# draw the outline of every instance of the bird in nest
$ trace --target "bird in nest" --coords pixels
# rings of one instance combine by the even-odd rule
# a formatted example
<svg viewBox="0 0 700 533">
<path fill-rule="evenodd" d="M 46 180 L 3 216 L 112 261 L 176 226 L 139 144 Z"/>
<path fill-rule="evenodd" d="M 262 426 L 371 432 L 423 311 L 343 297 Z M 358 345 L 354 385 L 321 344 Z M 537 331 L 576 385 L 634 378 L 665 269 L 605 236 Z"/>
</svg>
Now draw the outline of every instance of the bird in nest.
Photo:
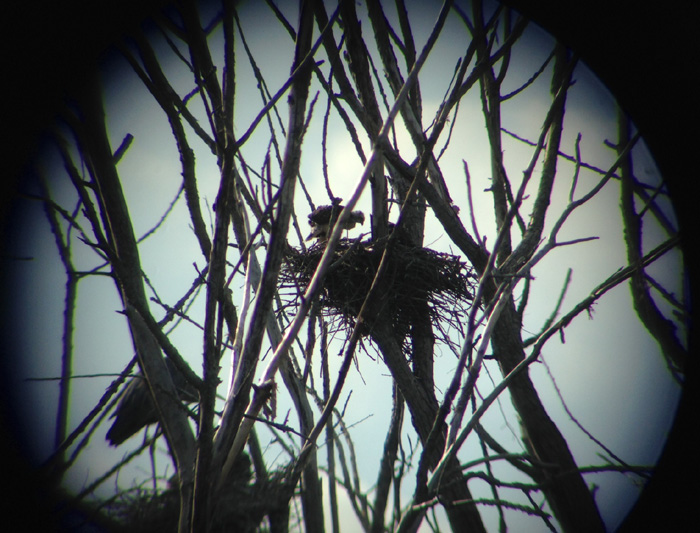
<svg viewBox="0 0 700 533">
<path fill-rule="evenodd" d="M 315 238 L 319 241 L 325 241 L 327 240 L 341 213 L 344 207 L 336 197 L 331 205 L 318 206 L 308 217 L 311 232 L 306 239 L 307 241 Z M 343 222 L 342 227 L 345 230 L 349 230 L 355 227 L 358 223 L 363 225 L 365 218 L 364 212 L 358 211 L 352 211 L 347 219 Z"/>
</svg>

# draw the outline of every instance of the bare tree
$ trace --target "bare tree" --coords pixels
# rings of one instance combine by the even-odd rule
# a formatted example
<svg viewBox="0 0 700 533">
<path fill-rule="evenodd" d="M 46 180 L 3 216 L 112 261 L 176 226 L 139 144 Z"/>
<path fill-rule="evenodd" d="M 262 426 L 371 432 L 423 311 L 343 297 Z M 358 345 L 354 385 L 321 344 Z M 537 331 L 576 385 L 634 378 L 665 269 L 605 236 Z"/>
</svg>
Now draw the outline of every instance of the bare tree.
<svg viewBox="0 0 700 533">
<path fill-rule="evenodd" d="M 251 36 L 262 10 L 247 18 L 233 0 L 225 0 L 213 11 L 186 0 L 119 42 L 118 51 L 165 117 L 180 165 L 175 195 L 151 229 L 140 232 L 133 207 L 149 208 L 135 199 L 122 166 L 145 139 L 119 135 L 109 111 L 108 85 L 96 76 L 63 112 L 54 141 L 63 166 L 42 177 L 40 193 L 67 277 L 55 451 L 44 470 L 58 484 L 78 461 L 111 409 L 117 409 L 108 438 L 116 446 L 157 421 L 156 433 L 145 433 L 143 444 L 76 495 L 81 500 L 145 452 L 155 464 L 161 435 L 177 472 L 165 489 L 155 466 L 149 495 L 126 493 L 108 506 L 114 523 L 179 531 L 270 530 L 340 531 L 344 497 L 364 531 L 417 531 L 422 524 L 436 529 L 440 508 L 453 531 L 486 531 L 483 509 L 495 508 L 500 529 L 528 514 L 552 530 L 599 532 L 606 527 L 584 473 L 605 471 L 648 478 L 652 467 L 627 462 L 581 424 L 562 399 L 563 410 L 606 460 L 605 465 L 579 464 L 567 437 L 546 408 L 532 370 L 550 346 L 565 339 L 565 330 L 628 280 L 635 312 L 660 349 L 671 378 L 682 384 L 686 355 L 683 326 L 686 305 L 655 266 L 668 259 L 679 243 L 663 185 L 647 183 L 633 167 L 641 139 L 621 113 L 617 140 L 595 139 L 613 155 L 606 167 L 587 158 L 580 133 L 570 145 L 567 105 L 581 67 L 575 54 L 558 43 L 523 78 L 522 56 L 530 29 L 526 20 L 502 6 L 444 2 L 427 26 L 425 7 L 369 0 L 361 13 L 355 2 L 300 1 L 297 10 L 269 2 L 264 13 L 277 21 L 264 30 L 286 36 L 289 60 L 282 78 L 276 61 L 272 81 Z M 69 431 L 77 286 L 99 275 L 114 282 L 135 355 L 87 415 Z M 579 300 L 565 297 L 578 266 L 572 264 L 548 316 L 527 317 L 539 285 L 537 270 L 558 253 L 586 246 L 599 236 L 573 231 L 571 220 L 611 190 L 617 192 L 627 265 L 606 274 Z M 382 451 L 373 485 L 366 485 L 356 451 L 365 444 L 352 436 L 351 394 L 371 394 L 391 408 L 386 433 L 371 444 Z M 195 241 L 197 257 L 188 257 L 175 296 L 162 297 L 158 268 L 141 259 L 146 246 L 161 234 L 171 249 Z M 362 392 L 346 383 L 366 356 L 380 360 L 393 380 L 387 390 Z M 469 157 L 460 122 L 482 121 L 489 151 L 478 162 Z M 343 170 L 331 160 L 337 138 L 363 169 L 351 186 L 332 175 Z M 519 425 L 522 443 L 502 442 L 483 421 L 499 405 L 505 423 Z M 507 116 L 512 106 L 542 104 L 529 132 L 514 131 Z M 438 100 L 424 69 L 442 62 L 446 39 L 459 53 L 453 69 L 442 66 Z M 201 358 L 185 357 L 182 330 L 200 339 Z M 438 353 L 453 353 L 447 377 L 436 372 Z M 488 189 L 479 191 L 476 168 L 488 168 Z M 53 190 L 62 181 L 73 187 L 68 200 Z M 308 212 L 316 242 L 304 241 Z M 433 244 L 435 230 L 441 234 L 440 251 Z M 77 268 L 76 252 L 89 267 Z M 455 160 L 463 175 L 454 177 Z M 509 149 L 525 155 L 511 159 Z"/>
</svg>

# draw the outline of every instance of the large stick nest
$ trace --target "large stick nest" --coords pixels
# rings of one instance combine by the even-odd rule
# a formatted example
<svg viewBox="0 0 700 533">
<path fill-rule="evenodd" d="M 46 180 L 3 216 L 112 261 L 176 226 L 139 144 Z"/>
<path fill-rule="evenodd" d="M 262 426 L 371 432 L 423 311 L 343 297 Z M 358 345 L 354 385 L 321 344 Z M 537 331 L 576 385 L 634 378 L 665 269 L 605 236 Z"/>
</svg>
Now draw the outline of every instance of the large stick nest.
<svg viewBox="0 0 700 533">
<path fill-rule="evenodd" d="M 250 460 L 247 454 L 241 454 L 237 459 L 226 483 L 219 489 L 210 493 L 212 500 L 212 511 L 209 531 L 213 533 L 253 533 L 260 530 L 264 517 L 280 516 L 284 519 L 288 517 L 288 504 L 289 496 L 285 487 L 285 470 L 266 473 L 265 477 L 253 479 Z M 112 521 L 109 530 L 126 533 L 176 533 L 178 528 L 179 506 L 179 496 L 176 477 L 169 483 L 170 487 L 166 490 L 155 491 L 144 489 L 137 489 L 124 493 L 104 505 L 103 510 Z"/>
<path fill-rule="evenodd" d="M 391 245 L 387 258 L 387 267 L 380 281 L 380 308 L 372 310 L 372 316 L 367 316 L 370 327 L 373 316 L 390 317 L 396 336 L 406 351 L 410 350 L 407 339 L 413 325 L 424 322 L 426 318 L 431 320 L 437 339 L 449 343 L 448 333 L 451 328 L 461 329 L 466 320 L 474 294 L 475 276 L 472 268 L 456 256 L 406 244 L 400 241 Z M 338 320 L 341 327 L 352 328 L 378 270 L 387 241 L 341 240 L 335 250 L 332 264 L 325 277 L 319 303 L 325 316 Z M 290 249 L 281 272 L 281 290 L 285 304 L 293 306 L 308 285 L 325 250 L 326 242 L 320 242 L 306 250 Z"/>
</svg>

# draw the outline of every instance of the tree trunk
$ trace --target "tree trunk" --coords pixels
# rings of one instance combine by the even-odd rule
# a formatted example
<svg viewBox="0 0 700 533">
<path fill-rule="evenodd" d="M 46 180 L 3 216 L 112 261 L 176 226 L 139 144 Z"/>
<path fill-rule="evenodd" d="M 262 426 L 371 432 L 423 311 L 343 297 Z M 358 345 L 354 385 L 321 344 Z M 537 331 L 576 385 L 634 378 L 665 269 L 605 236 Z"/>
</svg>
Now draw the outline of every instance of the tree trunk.
<svg viewBox="0 0 700 533">
<path fill-rule="evenodd" d="M 605 530 L 604 526 L 593 497 L 580 473 L 565 439 L 547 413 L 527 372 L 521 372 L 512 382 L 509 388 L 513 404 L 521 420 L 524 433 L 523 437 L 527 441 L 538 461 L 552 466 L 534 468 L 537 473 L 536 481 L 541 484 L 544 493 L 564 531 L 596 532 Z M 507 375 L 524 357 L 520 332 L 520 322 L 512 301 L 504 310 L 495 328 L 492 343 L 495 356 L 502 370 L 503 375 Z"/>
<path fill-rule="evenodd" d="M 434 394 L 432 381 L 427 385 L 412 373 L 389 322 L 380 318 L 373 325 L 371 335 L 378 346 L 385 362 L 405 399 L 411 414 L 413 424 L 423 444 L 426 443 L 438 411 L 438 403 Z M 453 531 L 463 531 L 476 532 L 485 531 L 479 512 L 473 503 L 462 503 L 452 506 L 451 502 L 469 502 L 472 498 L 469 488 L 463 480 L 458 462 L 454 460 L 448 465 L 440 491 L 441 501 L 445 507 Z M 434 446 L 423 451 L 428 457 L 430 464 L 435 465 L 442 454 L 444 448 L 446 428 L 442 428 Z"/>
</svg>

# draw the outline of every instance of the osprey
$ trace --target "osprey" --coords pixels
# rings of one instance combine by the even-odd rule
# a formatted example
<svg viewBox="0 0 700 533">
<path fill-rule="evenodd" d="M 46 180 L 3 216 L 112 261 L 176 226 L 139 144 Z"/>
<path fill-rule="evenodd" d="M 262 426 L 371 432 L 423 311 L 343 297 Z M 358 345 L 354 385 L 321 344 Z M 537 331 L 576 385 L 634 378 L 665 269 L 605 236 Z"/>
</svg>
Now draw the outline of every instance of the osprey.
<svg viewBox="0 0 700 533">
<path fill-rule="evenodd" d="M 106 440 L 113 446 L 118 446 L 146 426 L 160 421 L 147 382 L 143 376 L 139 375 L 132 378 L 128 384 L 122 397 L 115 411 L 110 418 L 115 418 L 114 422 L 106 435 Z M 177 369 L 170 359 L 166 357 L 165 362 L 174 384 L 178 392 L 179 397 L 183 402 L 190 403 L 197 401 L 198 396 L 196 390 L 188 384 L 184 376 Z"/>
<path fill-rule="evenodd" d="M 332 205 L 318 206 L 308 217 L 311 232 L 306 239 L 307 241 L 316 238 L 320 241 L 327 240 L 331 231 L 344 207 L 340 204 L 340 200 L 336 199 Z M 363 212 L 359 211 L 352 211 L 347 219 L 343 223 L 342 228 L 346 230 L 354 228 L 358 223 L 363 225 L 365 217 Z"/>
</svg>

